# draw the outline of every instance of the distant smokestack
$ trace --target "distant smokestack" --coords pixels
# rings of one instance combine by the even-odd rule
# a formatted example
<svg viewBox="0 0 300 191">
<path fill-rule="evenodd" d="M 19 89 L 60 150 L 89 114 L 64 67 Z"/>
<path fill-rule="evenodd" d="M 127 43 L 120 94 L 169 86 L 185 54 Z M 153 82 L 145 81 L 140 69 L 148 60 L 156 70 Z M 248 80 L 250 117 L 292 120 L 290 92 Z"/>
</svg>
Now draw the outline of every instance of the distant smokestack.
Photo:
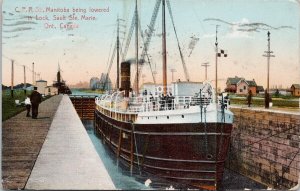
<svg viewBox="0 0 300 191">
<path fill-rule="evenodd" d="M 125 97 L 129 97 L 130 83 L 130 64 L 132 64 L 128 61 L 126 61 L 121 63 L 121 89 L 124 90 L 125 90 Z"/>
</svg>

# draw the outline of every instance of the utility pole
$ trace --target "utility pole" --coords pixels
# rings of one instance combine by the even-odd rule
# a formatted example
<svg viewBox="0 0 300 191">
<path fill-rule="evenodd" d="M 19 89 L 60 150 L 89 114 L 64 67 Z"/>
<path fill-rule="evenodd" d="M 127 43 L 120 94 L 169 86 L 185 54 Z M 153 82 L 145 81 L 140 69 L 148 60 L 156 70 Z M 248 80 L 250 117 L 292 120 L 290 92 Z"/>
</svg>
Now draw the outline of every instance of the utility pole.
<svg viewBox="0 0 300 191">
<path fill-rule="evenodd" d="M 172 82 L 174 82 L 174 72 L 178 72 L 177 71 L 176 69 L 172 69 L 170 70 L 172 74 Z"/>
<path fill-rule="evenodd" d="M 207 80 L 207 67 L 211 66 L 209 64 L 209 62 L 205 62 L 207 63 L 202 63 L 202 66 L 205 67 L 205 80 Z"/>
<path fill-rule="evenodd" d="M 270 51 L 270 34 L 271 34 L 268 30 L 267 36 L 268 34 L 268 50 L 264 52 L 267 53 L 262 56 L 267 57 L 267 91 L 265 93 L 265 108 L 269 108 L 270 95 L 269 94 L 269 79 L 270 63 L 270 57 L 275 57 L 275 55 L 272 55 L 273 51 Z"/>
<path fill-rule="evenodd" d="M 35 75 L 34 68 L 34 61 L 32 64 L 32 84 L 34 87 L 35 83 L 35 82 L 34 78 L 35 80 L 34 76 L 35 78 L 34 73 Z"/>
<path fill-rule="evenodd" d="M 218 38 L 217 40 L 218 26 L 220 25 L 216 25 L 216 40 L 215 44 L 216 48 L 215 49 L 215 68 L 216 66 L 215 75 L 215 103 L 218 104 L 218 75 L 217 77 L 218 71 Z"/>
<path fill-rule="evenodd" d="M 13 99 L 14 95 L 14 60 L 11 60 L 12 65 L 11 66 L 11 96 Z"/>
<path fill-rule="evenodd" d="M 26 70 L 25 65 L 23 65 L 24 73 L 24 93 L 26 97 Z"/>
</svg>

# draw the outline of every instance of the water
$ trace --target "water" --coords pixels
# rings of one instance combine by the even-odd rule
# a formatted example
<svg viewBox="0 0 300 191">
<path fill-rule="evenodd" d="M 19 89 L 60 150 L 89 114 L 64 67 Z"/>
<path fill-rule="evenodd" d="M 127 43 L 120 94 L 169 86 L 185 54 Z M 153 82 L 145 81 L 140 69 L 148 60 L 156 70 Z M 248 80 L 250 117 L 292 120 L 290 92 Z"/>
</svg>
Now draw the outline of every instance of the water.
<svg viewBox="0 0 300 191">
<path fill-rule="evenodd" d="M 98 154 L 102 160 L 111 178 L 117 189 L 124 189 L 128 190 L 141 189 L 149 189 L 151 188 L 145 186 L 145 184 L 141 181 L 136 180 L 136 177 L 132 176 L 130 176 L 130 171 L 123 166 L 123 168 L 121 165 L 117 165 L 117 161 L 115 156 L 114 156 L 112 152 L 110 152 L 106 146 L 102 144 L 102 141 L 98 138 L 94 132 L 93 125 L 93 121 L 83 121 L 84 126 L 85 126 L 89 136 L 92 142 L 93 143 Z"/>
<path fill-rule="evenodd" d="M 136 168 L 132 175 L 131 175 L 129 167 L 117 161 L 116 157 L 108 147 L 107 145 L 103 144 L 101 139 L 97 137 L 94 131 L 94 126 L 93 121 L 89 120 L 82 121 L 93 144 L 98 154 L 102 160 L 111 178 L 117 189 L 127 190 L 152 189 L 158 189 L 165 190 L 166 188 L 170 188 L 171 185 L 177 189 L 182 189 L 186 190 L 186 188 L 179 185 L 175 182 L 171 182 L 166 180 L 157 178 L 153 175 L 147 174 L 144 171 L 141 176 Z M 223 190 L 232 189 L 242 189 L 246 188 L 255 189 L 266 189 L 266 187 L 248 178 L 229 170 L 225 168 L 223 179 Z M 149 187 L 145 186 L 145 181 L 150 178 L 152 182 Z"/>
<path fill-rule="evenodd" d="M 75 89 L 70 90 L 72 91 L 71 97 L 72 96 L 80 96 L 84 95 L 93 96 L 99 96 L 102 94 L 96 93 L 82 92 L 82 91 Z"/>
</svg>

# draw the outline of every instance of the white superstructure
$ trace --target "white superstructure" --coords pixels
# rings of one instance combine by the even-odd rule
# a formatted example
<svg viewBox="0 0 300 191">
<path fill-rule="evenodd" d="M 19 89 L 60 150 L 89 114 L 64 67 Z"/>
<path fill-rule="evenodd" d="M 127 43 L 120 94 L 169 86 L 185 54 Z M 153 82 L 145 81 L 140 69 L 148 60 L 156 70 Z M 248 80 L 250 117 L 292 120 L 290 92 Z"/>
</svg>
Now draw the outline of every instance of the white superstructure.
<svg viewBox="0 0 300 191">
<path fill-rule="evenodd" d="M 214 100 L 214 92 L 210 84 L 201 84 L 201 89 L 194 95 L 179 96 L 155 97 L 152 95 L 142 95 L 138 97 L 124 97 L 124 92 L 120 91 L 109 95 L 104 95 L 100 98 L 96 98 L 97 110 L 103 109 L 107 111 L 106 113 L 111 117 L 116 116 L 120 121 L 125 121 L 133 118 L 129 117 L 129 118 L 125 115 L 137 115 L 134 119 L 134 123 L 141 124 L 159 124 L 194 123 L 233 123 L 233 114 L 227 108 L 227 100 L 223 97 L 220 98 L 217 106 Z"/>
</svg>

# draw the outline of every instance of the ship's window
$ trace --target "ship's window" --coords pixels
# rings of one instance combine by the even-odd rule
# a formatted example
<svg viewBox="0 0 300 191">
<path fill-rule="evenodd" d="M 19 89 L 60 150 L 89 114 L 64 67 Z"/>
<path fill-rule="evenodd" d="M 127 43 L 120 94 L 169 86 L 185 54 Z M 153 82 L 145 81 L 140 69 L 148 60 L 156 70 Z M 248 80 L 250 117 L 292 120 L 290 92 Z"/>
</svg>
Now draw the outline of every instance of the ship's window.
<svg viewBox="0 0 300 191">
<path fill-rule="evenodd" d="M 210 154 L 207 154 L 206 158 L 210 160 L 211 159 L 214 157 Z"/>
<path fill-rule="evenodd" d="M 149 120 L 149 117 L 148 118 Z"/>
<path fill-rule="evenodd" d="M 157 120 L 157 115 L 156 118 Z"/>
<path fill-rule="evenodd" d="M 167 116 L 167 119 L 169 119 L 169 116 Z"/>
<path fill-rule="evenodd" d="M 184 115 L 182 115 L 182 118 L 184 118 Z"/>
</svg>

